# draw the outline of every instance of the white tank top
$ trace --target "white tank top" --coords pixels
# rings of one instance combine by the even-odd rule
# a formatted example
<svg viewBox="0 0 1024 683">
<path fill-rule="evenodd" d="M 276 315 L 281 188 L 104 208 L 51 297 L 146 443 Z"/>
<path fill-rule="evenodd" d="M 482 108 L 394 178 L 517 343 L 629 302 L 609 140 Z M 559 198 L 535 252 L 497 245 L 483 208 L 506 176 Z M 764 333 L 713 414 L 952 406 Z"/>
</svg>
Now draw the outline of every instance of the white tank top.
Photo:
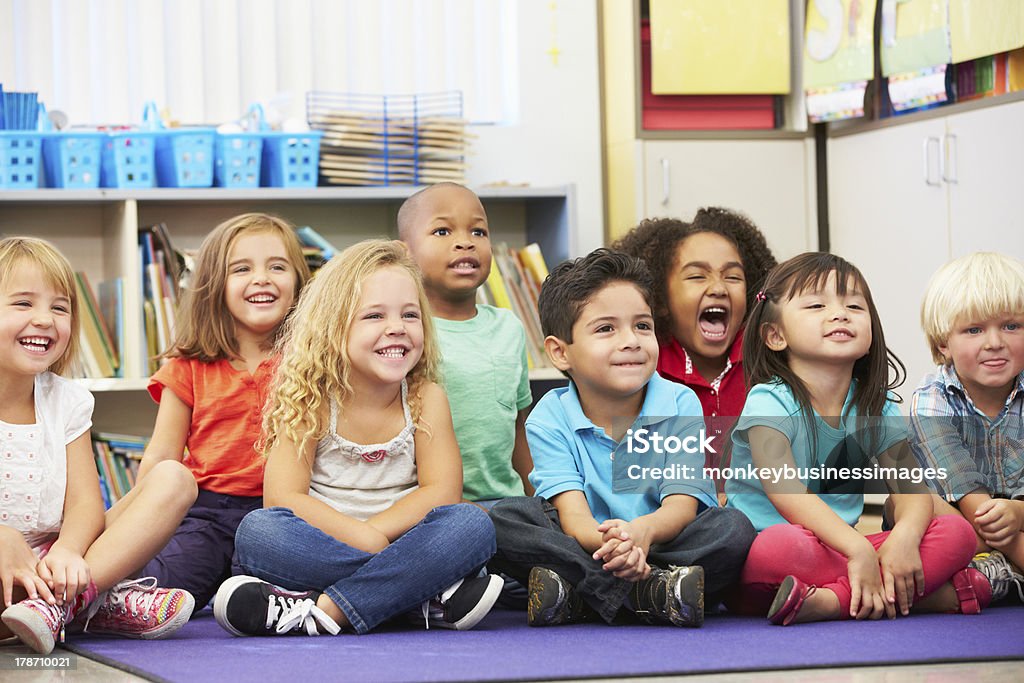
<svg viewBox="0 0 1024 683">
<path fill-rule="evenodd" d="M 387 509 L 397 501 L 418 487 L 414 440 L 415 426 L 411 418 L 407 397 L 407 383 L 403 380 L 401 387 L 401 394 L 405 425 L 397 435 L 385 443 L 368 445 L 356 444 L 337 434 L 338 404 L 332 399 L 330 405 L 330 425 L 328 433 L 318 442 L 312 468 L 309 495 L 330 505 L 341 513 L 363 521 Z"/>
</svg>

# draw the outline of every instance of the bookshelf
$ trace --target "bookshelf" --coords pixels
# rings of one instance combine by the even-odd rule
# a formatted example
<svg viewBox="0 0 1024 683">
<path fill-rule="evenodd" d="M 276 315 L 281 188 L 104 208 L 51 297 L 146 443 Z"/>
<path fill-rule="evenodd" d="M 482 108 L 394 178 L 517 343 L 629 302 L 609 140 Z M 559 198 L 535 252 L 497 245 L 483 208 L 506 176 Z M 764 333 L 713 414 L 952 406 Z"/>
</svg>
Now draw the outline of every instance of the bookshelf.
<svg viewBox="0 0 1024 683">
<path fill-rule="evenodd" d="M 0 192 L 0 235 L 31 235 L 51 241 L 67 256 L 76 270 L 84 271 L 93 284 L 116 277 L 123 277 L 124 343 L 127 350 L 123 378 L 78 380 L 96 395 L 97 405 L 94 421 L 96 427 L 113 433 L 150 434 L 157 408 L 145 393 L 147 376 L 142 365 L 142 299 L 138 237 L 141 228 L 160 222 L 165 222 L 177 248 L 197 249 L 207 232 L 226 218 L 251 210 L 278 214 L 297 225 L 310 225 L 339 249 L 373 237 L 396 237 L 395 220 L 400 204 L 416 187 L 339 187 L 335 188 L 262 188 L 247 190 L 213 189 L 96 190 L 76 191 L 53 189 Z M 515 248 L 537 241 L 549 266 L 574 255 L 577 238 L 575 188 L 571 185 L 544 187 L 475 187 L 488 213 L 493 243 L 505 242 Z M 558 372 L 542 368 L 532 373 L 530 379 L 549 383 L 561 379 Z"/>
</svg>

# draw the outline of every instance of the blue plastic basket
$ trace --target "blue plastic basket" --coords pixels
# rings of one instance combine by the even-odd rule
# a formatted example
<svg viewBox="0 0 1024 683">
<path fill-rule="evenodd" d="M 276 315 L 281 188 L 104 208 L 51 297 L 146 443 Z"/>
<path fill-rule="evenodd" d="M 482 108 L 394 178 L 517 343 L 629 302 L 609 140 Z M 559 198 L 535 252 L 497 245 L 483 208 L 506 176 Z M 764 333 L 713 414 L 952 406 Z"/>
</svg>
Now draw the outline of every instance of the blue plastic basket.
<svg viewBox="0 0 1024 683">
<path fill-rule="evenodd" d="M 0 131 L 0 188 L 13 190 L 38 188 L 40 184 L 42 153 L 42 134 L 35 131 Z"/>
<path fill-rule="evenodd" d="M 215 145 L 215 181 L 217 186 L 233 188 L 257 188 L 260 183 L 263 143 L 264 134 L 257 132 L 240 132 L 238 133 L 217 133 Z"/>
<path fill-rule="evenodd" d="M 46 183 L 48 187 L 74 189 L 93 189 L 99 187 L 101 171 L 101 158 L 105 134 L 100 132 L 70 131 L 69 132 L 49 133 L 43 137 L 43 155 Z"/>
<path fill-rule="evenodd" d="M 103 144 L 100 181 L 102 187 L 131 188 L 151 188 L 156 186 L 155 156 L 154 152 L 157 133 L 130 129 L 126 130 L 108 132 Z"/>
<path fill-rule="evenodd" d="M 162 187 L 211 187 L 213 182 L 214 142 L 215 132 L 214 128 L 186 128 L 162 131 L 156 138 L 156 167 L 158 184 Z"/>
<path fill-rule="evenodd" d="M 262 186 L 283 187 L 316 187 L 318 179 L 318 174 L 320 139 L 324 135 L 319 130 L 299 133 L 279 132 L 265 132 L 264 136 L 261 175 Z"/>
</svg>

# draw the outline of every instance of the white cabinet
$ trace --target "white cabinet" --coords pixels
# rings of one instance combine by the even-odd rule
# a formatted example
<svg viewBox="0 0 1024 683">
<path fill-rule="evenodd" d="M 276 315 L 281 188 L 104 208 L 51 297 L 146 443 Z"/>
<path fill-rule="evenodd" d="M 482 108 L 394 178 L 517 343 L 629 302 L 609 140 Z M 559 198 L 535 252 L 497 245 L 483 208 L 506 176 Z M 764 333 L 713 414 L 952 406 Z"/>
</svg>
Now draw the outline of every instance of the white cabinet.
<svg viewBox="0 0 1024 683">
<path fill-rule="evenodd" d="M 817 247 L 814 143 L 812 138 L 791 138 L 767 139 L 750 138 L 726 139 L 646 140 L 639 143 L 643 201 L 641 210 L 643 217 L 674 217 L 690 221 L 699 207 L 720 206 L 740 211 L 748 215 L 764 233 L 776 257 L 780 260 Z"/>
<path fill-rule="evenodd" d="M 957 257 L 976 251 L 999 251 L 1024 260 L 1024 101 L 948 116 L 946 142 L 949 160 L 950 255 Z"/>
<path fill-rule="evenodd" d="M 76 270 L 84 271 L 93 284 L 119 276 L 123 278 L 124 336 L 126 363 L 122 379 L 82 380 L 98 397 L 94 423 L 104 431 L 150 434 L 155 416 L 155 404 L 143 394 L 146 383 L 141 355 L 143 340 L 141 316 L 142 302 L 138 229 L 159 222 L 166 223 L 177 248 L 195 249 L 214 226 L 231 216 L 250 211 L 274 212 L 296 225 L 311 225 L 338 248 L 372 237 L 396 237 L 395 220 L 399 204 L 416 188 L 404 187 L 375 188 L 337 188 L 228 190 L 216 189 L 188 190 L 38 190 L 0 193 L 0 235 L 30 235 L 50 240 L 66 255 Z M 492 240 L 520 247 L 531 242 L 538 242 L 550 266 L 568 257 L 576 239 L 574 186 L 540 188 L 522 187 L 481 188 L 477 191 L 488 213 Z M 538 370 L 530 375 L 537 380 L 561 377 L 557 372 Z"/>
<path fill-rule="evenodd" d="M 892 125 L 828 139 L 828 189 L 831 250 L 856 264 L 864 273 L 880 313 L 888 345 L 907 366 L 908 382 L 898 391 L 906 399 L 933 365 L 920 324 L 920 306 L 930 276 L 949 259 L 980 250 L 1000 251 L 1024 259 L 1024 215 L 1019 208 L 1023 189 L 1020 160 L 1024 158 L 1024 103 L 1018 102 L 951 115 Z"/>
</svg>

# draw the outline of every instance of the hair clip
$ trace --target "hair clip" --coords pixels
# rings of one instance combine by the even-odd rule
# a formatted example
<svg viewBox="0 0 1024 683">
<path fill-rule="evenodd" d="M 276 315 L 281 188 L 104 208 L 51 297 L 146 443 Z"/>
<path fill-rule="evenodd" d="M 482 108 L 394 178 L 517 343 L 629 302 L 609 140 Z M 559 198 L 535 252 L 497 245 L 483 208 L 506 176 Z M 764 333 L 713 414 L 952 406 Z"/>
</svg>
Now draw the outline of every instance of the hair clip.
<svg viewBox="0 0 1024 683">
<path fill-rule="evenodd" d="M 767 296 L 763 290 L 757 293 L 755 297 L 756 301 L 762 302 L 767 300 Z"/>
</svg>

